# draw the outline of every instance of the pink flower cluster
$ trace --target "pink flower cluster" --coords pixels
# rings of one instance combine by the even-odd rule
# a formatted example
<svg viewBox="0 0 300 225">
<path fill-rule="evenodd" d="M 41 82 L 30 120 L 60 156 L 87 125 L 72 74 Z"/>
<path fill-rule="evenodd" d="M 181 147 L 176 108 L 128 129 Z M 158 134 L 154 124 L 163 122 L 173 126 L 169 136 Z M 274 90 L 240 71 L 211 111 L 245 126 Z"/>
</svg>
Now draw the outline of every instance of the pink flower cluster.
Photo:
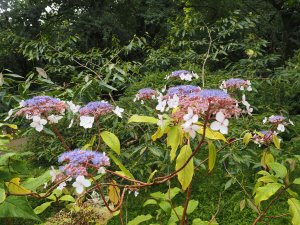
<svg viewBox="0 0 300 225">
<path fill-rule="evenodd" d="M 114 107 L 110 104 L 104 101 L 97 101 L 95 102 L 91 102 L 86 105 L 79 110 L 80 116 L 90 116 L 97 117 L 108 114 L 113 112 Z"/>
</svg>

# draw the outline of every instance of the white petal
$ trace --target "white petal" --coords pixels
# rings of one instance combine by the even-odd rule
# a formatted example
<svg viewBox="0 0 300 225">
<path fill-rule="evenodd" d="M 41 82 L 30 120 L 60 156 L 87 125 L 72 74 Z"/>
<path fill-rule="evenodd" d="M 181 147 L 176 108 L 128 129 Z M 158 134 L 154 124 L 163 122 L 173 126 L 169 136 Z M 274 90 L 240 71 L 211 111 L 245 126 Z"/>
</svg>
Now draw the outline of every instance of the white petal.
<svg viewBox="0 0 300 225">
<path fill-rule="evenodd" d="M 228 126 L 229 122 L 229 120 L 227 119 L 225 119 L 222 124 L 222 126 Z"/>
<path fill-rule="evenodd" d="M 47 124 L 47 120 L 43 119 L 41 119 L 40 122 L 41 125 L 43 125 Z"/>
<path fill-rule="evenodd" d="M 192 123 L 196 123 L 198 120 L 198 115 L 193 115 L 193 117 L 191 119 Z"/>
<path fill-rule="evenodd" d="M 218 112 L 216 115 L 216 120 L 220 122 L 223 122 L 225 118 L 225 116 L 222 112 Z"/>
<path fill-rule="evenodd" d="M 221 125 L 221 123 L 217 121 L 213 121 L 215 122 L 211 123 L 210 127 L 211 129 L 216 131 L 220 129 Z"/>
<path fill-rule="evenodd" d="M 91 186 L 91 182 L 87 179 L 86 179 L 82 182 L 83 186 L 87 187 Z"/>
<path fill-rule="evenodd" d="M 41 119 L 39 116 L 33 116 L 32 118 L 33 122 L 35 122 L 39 123 Z"/>
<path fill-rule="evenodd" d="M 84 190 L 83 186 L 79 186 L 77 187 L 76 188 L 76 192 L 79 194 L 81 194 Z"/>
<path fill-rule="evenodd" d="M 286 131 L 285 130 L 285 128 L 283 124 L 278 124 L 277 129 L 278 130 L 282 132 Z"/>
<path fill-rule="evenodd" d="M 263 122 L 264 125 L 267 121 L 267 117 L 265 117 L 262 122 Z"/>
<path fill-rule="evenodd" d="M 228 127 L 226 126 L 221 126 L 220 128 L 220 132 L 223 134 L 228 134 Z"/>
<path fill-rule="evenodd" d="M 289 123 L 294 126 L 295 126 L 293 122 L 294 121 L 289 120 Z"/>
<path fill-rule="evenodd" d="M 39 132 L 41 132 L 43 129 L 43 125 L 39 124 L 34 128 Z"/>
</svg>

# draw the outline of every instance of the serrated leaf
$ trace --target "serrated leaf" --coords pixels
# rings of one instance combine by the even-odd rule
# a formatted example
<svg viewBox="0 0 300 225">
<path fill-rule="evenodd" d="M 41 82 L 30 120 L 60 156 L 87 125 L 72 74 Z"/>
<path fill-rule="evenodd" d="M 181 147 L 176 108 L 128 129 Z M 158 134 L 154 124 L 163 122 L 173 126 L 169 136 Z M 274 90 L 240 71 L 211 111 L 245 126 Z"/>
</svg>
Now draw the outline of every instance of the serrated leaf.
<svg viewBox="0 0 300 225">
<path fill-rule="evenodd" d="M 136 225 L 141 224 L 141 223 L 149 220 L 152 219 L 152 216 L 149 214 L 145 215 L 140 215 L 133 219 L 134 220 L 129 221 L 127 225 Z"/>
<path fill-rule="evenodd" d="M 36 215 L 30 206 L 26 198 L 27 197 L 15 196 L 8 196 L 3 203 L 0 204 L 0 218 L 8 218 L 6 217 L 19 218 L 29 219 L 33 220 L 40 221 L 40 220 Z"/>
<path fill-rule="evenodd" d="M 287 170 L 285 166 L 279 163 L 275 162 L 271 163 L 268 163 L 268 165 L 276 174 L 278 176 L 282 178 L 286 177 L 287 173 Z"/>
<path fill-rule="evenodd" d="M 118 187 L 114 185 L 109 185 L 108 188 L 108 195 L 111 202 L 115 205 L 117 205 L 120 199 L 120 191 L 119 187 Z M 110 183 L 112 184 L 116 184 L 118 183 L 114 180 Z"/>
<path fill-rule="evenodd" d="M 136 122 L 139 123 L 146 123 L 157 124 L 158 120 L 158 119 L 154 117 L 144 116 L 134 115 L 130 117 L 128 121 L 128 123 Z"/>
<path fill-rule="evenodd" d="M 277 149 L 280 149 L 280 141 L 277 135 L 274 135 L 272 139 L 274 144 Z"/>
<path fill-rule="evenodd" d="M 227 142 L 227 141 L 224 135 L 217 131 L 214 131 L 212 130 L 208 127 L 206 127 L 205 137 L 212 140 L 221 140 L 225 142 Z M 202 135 L 203 133 L 203 127 L 201 127 L 197 132 Z"/>
<path fill-rule="evenodd" d="M 267 200 L 277 192 L 282 186 L 281 184 L 277 183 L 268 183 L 267 185 L 260 187 L 257 188 L 255 197 L 254 198 L 255 204 L 258 205 L 259 205 L 261 201 Z"/>
<path fill-rule="evenodd" d="M 179 126 L 174 126 L 172 127 L 171 127 L 167 135 L 168 135 L 167 140 L 167 145 L 170 146 L 171 146 L 170 157 L 172 162 L 175 159 L 177 150 L 179 145 L 180 145 L 181 141 L 181 127 Z"/>
<path fill-rule="evenodd" d="M 249 142 L 252 137 L 252 134 L 251 133 L 247 133 L 244 135 L 243 142 L 245 145 L 248 145 Z"/>
<path fill-rule="evenodd" d="M 20 185 L 20 178 L 14 178 L 9 181 L 10 182 L 5 182 L 5 184 L 9 193 L 12 194 L 23 195 L 30 194 L 31 192 L 31 191 L 25 188 Z"/>
<path fill-rule="evenodd" d="M 112 133 L 107 131 L 104 131 L 100 133 L 100 135 L 104 142 L 115 152 L 119 155 L 120 155 L 120 142 L 118 138 L 115 134 Z"/>
<path fill-rule="evenodd" d="M 191 182 L 193 177 L 194 171 L 194 163 L 192 158 L 182 170 L 178 172 L 177 177 L 178 175 L 178 179 L 181 184 L 183 190 L 186 190 Z M 186 145 L 182 147 L 178 156 L 176 160 L 176 170 L 180 169 L 187 161 L 190 156 L 192 155 L 192 151 L 189 145 Z"/>
<path fill-rule="evenodd" d="M 294 198 L 290 198 L 289 200 L 288 198 L 289 210 L 290 214 L 291 212 L 292 218 L 292 224 L 295 225 L 300 225 L 300 204 L 299 200 L 298 200 Z"/>
<path fill-rule="evenodd" d="M 46 202 L 42 204 L 41 205 L 36 207 L 34 210 L 35 214 L 40 214 L 46 210 L 52 203 L 53 202 Z"/>
<path fill-rule="evenodd" d="M 211 172 L 215 165 L 216 159 L 216 148 L 214 144 L 210 141 L 208 141 L 208 147 L 209 151 L 208 160 L 208 166 L 209 172 Z"/>
</svg>

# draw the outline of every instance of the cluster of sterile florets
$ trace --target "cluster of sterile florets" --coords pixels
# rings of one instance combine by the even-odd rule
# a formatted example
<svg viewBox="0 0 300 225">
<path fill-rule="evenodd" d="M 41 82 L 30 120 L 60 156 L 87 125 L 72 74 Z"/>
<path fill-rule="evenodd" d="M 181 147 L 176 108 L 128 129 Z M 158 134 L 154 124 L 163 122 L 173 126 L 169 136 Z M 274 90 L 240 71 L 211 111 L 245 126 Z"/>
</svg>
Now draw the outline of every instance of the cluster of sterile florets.
<svg viewBox="0 0 300 225">
<path fill-rule="evenodd" d="M 23 107 L 15 114 L 18 116 L 25 115 L 26 119 L 32 120 L 31 127 L 35 128 L 39 132 L 43 130 L 44 126 L 48 123 L 52 124 L 57 123 L 62 117 L 62 116 L 67 108 L 68 110 L 68 105 L 63 101 L 57 98 L 55 98 L 48 96 L 37 96 L 32 98 L 25 101 L 21 101 L 20 103 L 20 107 Z"/>
<path fill-rule="evenodd" d="M 142 88 L 144 89 L 140 89 L 136 95 L 133 101 L 136 102 L 134 101 L 140 100 L 142 105 L 143 103 L 144 105 L 144 101 L 151 100 L 155 99 L 158 94 L 158 92 L 150 88 Z"/>
<path fill-rule="evenodd" d="M 108 157 L 107 157 L 105 153 L 101 153 L 96 151 L 76 149 L 74 150 L 62 153 L 58 158 L 58 162 L 61 163 L 66 163 L 65 165 L 60 167 L 60 170 L 69 176 L 69 175 L 73 176 L 84 175 L 84 176 L 88 175 L 88 173 L 87 169 L 91 167 L 92 168 L 101 169 L 101 168 L 106 166 L 110 166 L 110 162 Z"/>
<path fill-rule="evenodd" d="M 178 71 L 174 71 L 170 74 L 165 77 L 166 80 L 167 78 L 167 80 L 171 78 L 178 78 L 182 80 L 188 81 L 192 81 L 193 77 L 194 78 L 198 79 L 200 77 L 197 74 L 192 71 L 182 70 L 176 70 Z"/>
<path fill-rule="evenodd" d="M 92 128 L 94 121 L 101 116 L 108 115 L 106 114 L 114 113 L 121 118 L 122 118 L 122 114 L 124 110 L 123 108 L 117 107 L 119 106 L 114 107 L 110 104 L 108 102 L 102 101 L 94 101 L 96 102 L 91 102 L 86 105 L 79 110 L 80 116 L 80 126 L 84 127 L 85 128 Z"/>
<path fill-rule="evenodd" d="M 251 82 L 249 80 L 245 80 L 238 78 L 232 78 L 225 81 L 225 80 L 221 83 L 220 88 L 226 92 L 228 91 L 226 90 L 237 90 L 235 89 L 243 90 L 252 91 Z"/>
<path fill-rule="evenodd" d="M 254 134 L 252 140 L 253 138 L 254 143 L 258 144 L 260 147 L 262 144 L 266 145 L 270 144 L 273 140 L 273 137 L 277 135 L 277 132 L 276 131 L 268 130 L 263 130 L 259 132 L 257 132 Z"/>
<path fill-rule="evenodd" d="M 285 130 L 285 126 L 290 125 L 294 125 L 294 124 L 290 119 L 289 122 L 286 122 L 286 118 L 280 115 L 273 115 L 268 118 L 266 116 L 263 120 L 264 125 L 266 122 L 270 123 L 275 127 L 276 127 L 279 132 L 284 132 Z"/>
</svg>

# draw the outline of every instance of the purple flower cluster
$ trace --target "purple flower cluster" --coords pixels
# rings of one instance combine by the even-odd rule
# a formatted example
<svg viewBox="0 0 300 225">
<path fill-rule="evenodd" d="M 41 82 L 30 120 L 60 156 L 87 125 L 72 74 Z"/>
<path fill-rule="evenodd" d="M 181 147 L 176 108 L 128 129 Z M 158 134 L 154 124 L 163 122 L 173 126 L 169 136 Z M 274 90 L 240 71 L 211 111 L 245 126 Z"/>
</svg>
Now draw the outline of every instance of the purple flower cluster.
<svg viewBox="0 0 300 225">
<path fill-rule="evenodd" d="M 192 93 L 199 93 L 201 91 L 200 87 L 191 85 L 181 85 L 173 87 L 172 87 L 168 89 L 167 94 L 167 95 L 171 97 L 175 95 L 175 94 L 180 97 L 181 96 L 186 96 Z"/>
<path fill-rule="evenodd" d="M 232 78 L 225 81 L 223 81 L 220 87 L 222 89 L 237 89 L 244 90 L 245 88 L 249 91 L 253 90 L 252 89 L 251 86 L 251 82 L 249 80 L 245 80 L 238 78 Z"/>
<path fill-rule="evenodd" d="M 230 98 L 230 96 L 225 92 L 221 90 L 215 89 L 203 89 L 199 94 L 199 95 L 201 98 L 212 99 L 218 99 L 216 98 L 221 99 Z"/>
<path fill-rule="evenodd" d="M 268 144 L 272 142 L 274 134 L 275 135 L 277 134 L 273 131 L 269 130 L 263 130 L 258 133 L 262 133 L 260 134 L 255 134 L 253 137 L 253 141 L 257 144 L 259 145 L 264 144 Z"/>
<path fill-rule="evenodd" d="M 91 102 L 86 105 L 79 110 L 80 116 L 92 116 L 96 117 L 100 116 L 113 112 L 114 107 L 110 104 L 106 102 L 102 101 L 94 101 L 96 102 Z"/>
<path fill-rule="evenodd" d="M 87 150 L 76 149 L 71 151 L 62 153 L 58 158 L 58 162 L 60 163 L 64 162 L 68 163 L 63 166 L 59 167 L 61 171 L 66 173 L 66 175 L 87 175 L 87 168 L 92 166 L 98 168 L 104 166 L 110 166 L 110 162 L 108 157 L 104 153 L 88 150 Z"/>
<path fill-rule="evenodd" d="M 274 115 L 276 116 L 270 116 L 269 119 L 268 119 L 270 123 L 277 124 L 283 122 L 285 119 L 285 117 L 278 115 Z"/>
<path fill-rule="evenodd" d="M 154 98 L 158 93 L 154 90 L 150 88 L 142 88 L 144 89 L 140 89 L 137 94 L 136 96 L 136 100 L 149 100 Z"/>
<path fill-rule="evenodd" d="M 23 108 L 16 113 L 17 116 L 22 115 L 33 116 L 37 115 L 39 116 L 44 113 L 49 114 L 62 114 L 67 108 L 68 107 L 66 103 L 57 98 L 55 98 L 48 96 L 37 96 L 22 102 L 21 101 L 20 106 Z"/>
</svg>

